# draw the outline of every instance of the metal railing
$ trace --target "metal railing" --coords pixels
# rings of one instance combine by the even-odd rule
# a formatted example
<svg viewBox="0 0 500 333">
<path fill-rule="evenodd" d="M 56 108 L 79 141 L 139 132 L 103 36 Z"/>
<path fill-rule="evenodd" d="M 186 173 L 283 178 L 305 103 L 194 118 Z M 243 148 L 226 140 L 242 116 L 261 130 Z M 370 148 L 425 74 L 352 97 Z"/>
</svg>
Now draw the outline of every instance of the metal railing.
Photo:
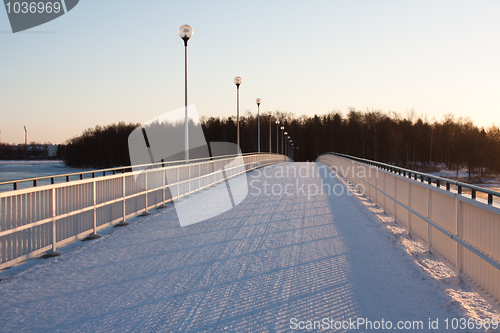
<svg viewBox="0 0 500 333">
<path fill-rule="evenodd" d="M 114 175 L 118 173 L 132 172 L 132 166 L 123 166 L 119 167 L 102 169 L 88 171 L 60 174 L 40 177 L 36 177 L 0 182 L 0 191 L 11 190 L 17 190 L 21 188 L 37 187 L 37 186 L 60 183 L 99 177 L 109 175 Z M 139 170 L 143 168 L 154 168 L 191 163 L 195 163 L 233 157 L 237 155 L 223 155 L 223 156 L 199 158 L 195 159 L 166 162 L 161 162 L 149 164 L 138 165 L 134 166 L 134 170 Z M 241 156 L 253 155 L 256 153 L 246 153 Z"/>
<path fill-rule="evenodd" d="M 477 199 L 477 193 L 483 193 L 487 198 L 488 204 L 492 205 L 494 201 L 494 198 L 500 198 L 500 192 L 492 190 L 482 187 L 470 184 L 452 180 L 434 175 L 407 169 L 384 163 L 369 160 L 337 153 L 328 153 L 333 154 L 385 170 L 416 180 L 430 184 L 434 184 L 438 187 L 443 186 L 448 192 L 454 186 L 458 193 L 462 194 L 464 189 L 469 189 L 471 193 L 471 199 Z"/>
<path fill-rule="evenodd" d="M 162 163 L 133 167 L 135 172 L 124 172 L 100 177 L 46 185 L 6 192 L 0 192 L 0 269 L 4 268 L 33 257 L 37 257 L 47 252 L 55 253 L 58 247 L 96 233 L 99 229 L 124 221 L 128 218 L 188 195 L 251 170 L 271 164 L 289 161 L 286 156 L 274 154 L 245 154 L 242 158 L 244 162 L 237 167 L 227 167 L 234 158 L 221 157 L 217 159 L 180 162 L 176 165 L 162 166 Z M 225 169 L 225 179 L 220 173 L 215 171 Z"/>
<path fill-rule="evenodd" d="M 381 163 L 335 153 L 327 153 L 318 157 L 317 161 L 333 168 L 340 176 L 345 178 L 357 187 L 364 190 L 364 193 L 396 220 L 406 226 L 409 232 L 419 237 L 431 249 L 439 254 L 456 268 L 457 274 L 463 274 L 498 302 L 500 297 L 500 207 L 493 203 L 493 197 L 499 197 L 500 193 L 480 187 Z M 478 199 L 475 192 L 482 192 L 488 195 L 487 200 Z M 463 194 L 463 188 L 470 188 L 471 196 Z"/>
</svg>

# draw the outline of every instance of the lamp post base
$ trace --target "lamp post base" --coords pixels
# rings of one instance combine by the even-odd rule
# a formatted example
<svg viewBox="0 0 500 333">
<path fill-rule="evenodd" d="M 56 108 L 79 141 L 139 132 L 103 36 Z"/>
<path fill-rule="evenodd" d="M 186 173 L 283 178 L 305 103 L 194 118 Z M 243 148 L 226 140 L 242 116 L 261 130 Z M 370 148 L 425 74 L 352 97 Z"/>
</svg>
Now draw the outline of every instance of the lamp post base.
<svg viewBox="0 0 500 333">
<path fill-rule="evenodd" d="M 50 251 L 40 257 L 42 259 L 46 259 L 59 256 L 60 254 L 59 252 L 55 251 Z"/>
<path fill-rule="evenodd" d="M 91 234 L 90 234 L 85 238 L 81 240 L 83 241 L 87 241 L 96 239 L 101 238 L 101 236 L 97 234 L 93 233 Z"/>
</svg>

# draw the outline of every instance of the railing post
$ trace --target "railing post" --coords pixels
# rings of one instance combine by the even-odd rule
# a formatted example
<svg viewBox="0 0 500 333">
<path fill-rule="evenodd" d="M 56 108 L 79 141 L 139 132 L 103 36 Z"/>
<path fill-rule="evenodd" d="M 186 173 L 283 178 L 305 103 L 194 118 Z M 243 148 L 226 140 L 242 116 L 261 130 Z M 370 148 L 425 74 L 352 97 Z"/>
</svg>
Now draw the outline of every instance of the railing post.
<svg viewBox="0 0 500 333">
<path fill-rule="evenodd" d="M 145 181 L 145 211 L 138 216 L 146 216 L 151 215 L 148 211 L 148 179 L 147 174 L 148 176 L 147 170 L 147 168 L 144 173 Z"/>
<path fill-rule="evenodd" d="M 52 210 L 52 223 L 51 221 L 52 227 L 52 249 L 41 258 L 46 258 L 58 256 L 61 255 L 56 251 L 57 249 L 57 244 L 56 223 L 56 214 L 57 216 L 56 207 L 56 188 L 52 188 Z"/>
<path fill-rule="evenodd" d="M 93 232 L 87 236 L 84 240 L 85 241 L 100 238 L 100 237 L 97 233 L 97 207 L 96 209 L 97 201 L 96 181 L 92 181 L 93 191 Z"/>
<path fill-rule="evenodd" d="M 163 205 L 165 204 L 165 192 L 167 187 L 167 183 L 166 170 L 164 166 L 163 165 L 163 170 L 162 174 L 163 180 L 163 189 L 162 193 Z"/>
<path fill-rule="evenodd" d="M 430 252 L 431 242 L 431 238 L 430 231 L 431 233 L 430 225 L 431 224 L 427 223 L 427 251 Z M 431 202 L 430 198 L 431 194 L 430 192 L 430 188 L 428 188 L 427 191 L 427 218 L 431 219 L 430 218 L 430 206 Z"/>
<path fill-rule="evenodd" d="M 383 206 L 383 210 L 385 214 L 386 212 L 386 194 L 384 193 L 388 193 L 386 191 L 385 177 L 386 178 L 385 174 L 387 173 L 383 172 L 383 192 L 385 192 L 381 194 L 383 194 L 383 200 L 382 202 Z"/>
<path fill-rule="evenodd" d="M 123 221 L 121 222 L 125 223 L 126 219 L 126 201 L 125 196 L 126 198 L 126 185 L 125 176 L 126 175 L 122 174 L 122 191 L 123 203 L 122 207 L 123 211 Z"/>
<path fill-rule="evenodd" d="M 179 174 L 179 165 L 178 167 L 177 165 L 176 170 L 177 178 L 176 176 L 177 182 L 177 196 L 176 200 L 179 200 L 180 193 L 180 189 Z"/>
<path fill-rule="evenodd" d="M 408 181 L 408 194 L 407 198 L 408 202 L 408 207 L 411 207 L 411 181 Z M 411 214 L 410 210 L 407 210 L 408 228 L 408 235 L 410 235 L 411 229 Z"/>
<path fill-rule="evenodd" d="M 397 199 L 398 199 L 397 196 L 397 178 L 398 177 L 394 176 L 394 189 L 393 194 L 394 192 L 394 198 Z M 398 221 L 397 220 L 397 207 L 396 200 L 393 200 L 394 206 L 394 222 Z"/>
<path fill-rule="evenodd" d="M 96 233 L 97 215 L 97 210 L 96 206 L 97 200 L 96 185 L 96 181 L 93 181 L 93 230 L 94 236 Z"/>
<path fill-rule="evenodd" d="M 122 221 L 118 222 L 120 223 L 115 224 L 115 227 L 119 227 L 128 225 L 128 223 L 126 221 L 126 198 L 125 200 L 126 194 L 126 180 L 125 178 L 126 176 L 123 172 L 121 176 L 122 178 Z"/>
<path fill-rule="evenodd" d="M 460 238 L 460 206 L 459 193 L 457 193 L 456 196 L 456 236 Z M 456 260 L 457 274 L 458 276 L 461 272 L 460 244 L 456 241 Z"/>
<path fill-rule="evenodd" d="M 52 225 L 52 248 L 52 252 L 55 253 L 57 248 L 56 245 L 57 240 L 56 239 L 56 194 L 56 190 L 54 187 L 52 190 L 52 218 L 53 216 Z"/>
<path fill-rule="evenodd" d="M 188 169 L 188 196 L 191 195 L 191 169 L 189 164 L 187 165 Z"/>
</svg>

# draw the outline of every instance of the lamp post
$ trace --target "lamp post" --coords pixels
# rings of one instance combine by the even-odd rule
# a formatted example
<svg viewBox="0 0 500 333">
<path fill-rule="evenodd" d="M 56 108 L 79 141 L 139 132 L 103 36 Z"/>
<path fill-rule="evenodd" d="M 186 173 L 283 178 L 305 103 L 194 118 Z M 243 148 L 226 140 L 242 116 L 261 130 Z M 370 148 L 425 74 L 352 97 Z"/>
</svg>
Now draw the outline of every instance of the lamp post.
<svg viewBox="0 0 500 333">
<path fill-rule="evenodd" d="M 280 121 L 277 119 L 275 122 L 277 126 L 277 132 L 276 136 L 277 140 L 276 145 L 276 154 L 279 154 L 279 125 Z"/>
<path fill-rule="evenodd" d="M 237 147 L 240 148 L 240 143 L 239 126 L 239 86 L 241 85 L 242 81 L 241 77 L 237 76 L 234 78 L 234 82 L 237 87 Z"/>
<path fill-rule="evenodd" d="M 187 89 L 188 85 L 187 80 L 187 52 L 188 40 L 192 37 L 193 33 L 193 29 L 188 25 L 184 25 L 180 27 L 178 32 L 181 39 L 183 39 L 185 47 L 185 159 L 189 161 L 189 148 L 188 125 L 188 104 Z"/>
<path fill-rule="evenodd" d="M 284 146 L 284 154 L 287 155 L 287 148 L 288 142 L 286 142 L 286 144 Z M 287 133 L 285 130 L 284 135 L 284 141 L 287 140 L 288 131 Z"/>
<path fill-rule="evenodd" d="M 282 138 L 281 154 L 284 155 L 284 139 Z M 283 127 L 285 126 L 281 126 L 281 131 L 283 132 L 285 128 Z"/>
<path fill-rule="evenodd" d="M 268 111 L 267 113 L 269 114 L 269 131 L 270 129 L 269 134 L 269 153 L 272 153 L 272 150 L 271 146 L 272 148 L 271 140 L 272 136 L 271 127 L 271 121 L 272 111 Z"/>
<path fill-rule="evenodd" d="M 288 145 L 287 149 L 288 153 L 288 157 L 290 157 L 290 149 L 291 137 L 289 136 L 287 136 L 288 141 Z"/>
<path fill-rule="evenodd" d="M 258 107 L 258 153 L 260 153 L 260 108 L 261 100 L 262 99 L 258 98 L 256 99 L 256 103 Z"/>
<path fill-rule="evenodd" d="M 296 149 L 297 156 L 297 160 L 299 160 L 299 147 L 294 148 Z"/>
<path fill-rule="evenodd" d="M 294 157 L 294 145 L 295 144 L 291 143 L 291 158 L 293 161 Z"/>
</svg>

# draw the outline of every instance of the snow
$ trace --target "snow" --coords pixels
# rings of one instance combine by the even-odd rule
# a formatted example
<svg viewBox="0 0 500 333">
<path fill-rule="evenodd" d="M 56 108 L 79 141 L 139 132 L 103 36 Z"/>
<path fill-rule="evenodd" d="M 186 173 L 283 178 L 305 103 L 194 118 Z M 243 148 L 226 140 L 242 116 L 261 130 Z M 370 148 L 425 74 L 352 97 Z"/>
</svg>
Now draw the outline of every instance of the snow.
<svg viewBox="0 0 500 333">
<path fill-rule="evenodd" d="M 458 177 L 457 175 L 457 171 L 455 170 L 451 170 L 443 168 L 439 171 L 434 172 L 430 172 L 429 174 L 445 178 L 455 179 L 456 178 L 464 179 L 468 179 L 469 174 L 468 173 L 468 169 L 464 168 L 459 169 L 458 173 Z"/>
<path fill-rule="evenodd" d="M 422 321 L 425 328 L 414 332 L 443 332 L 445 318 L 491 317 L 498 314 L 477 294 L 463 286 L 450 269 L 426 251 L 419 242 L 406 236 L 404 230 L 376 208 L 369 200 L 348 190 L 349 185 L 333 175 L 318 177 L 311 171 L 307 177 L 276 177 L 282 167 L 317 169 L 314 163 L 287 163 L 248 174 L 249 194 L 243 202 L 227 212 L 203 222 L 181 228 L 174 207 L 152 211 L 152 215 L 133 219 L 128 227 L 109 229 L 101 239 L 75 244 L 56 258 L 32 261 L 22 269 L 11 268 L 0 273 L 6 279 L 0 282 L 0 327 L 2 332 L 68 331 L 77 332 L 139 331 L 192 332 L 278 332 L 291 331 L 291 322 L 321 320 L 325 318 L 340 320 L 363 318 L 373 321 Z M 340 195 L 312 192 L 323 184 L 329 184 Z M 440 329 L 428 330 L 429 319 L 439 318 Z M 371 331 L 361 327 L 357 332 Z"/>
<path fill-rule="evenodd" d="M 460 312 L 464 312 L 467 317 L 476 319 L 495 318 L 499 318 L 499 312 L 500 306 L 490 298 L 486 301 L 483 297 L 482 291 L 474 285 L 469 280 L 463 281 L 458 277 L 452 265 L 447 263 L 445 259 L 428 251 L 426 244 L 418 239 L 414 234 L 408 235 L 406 228 L 394 221 L 394 217 L 386 214 L 382 208 L 378 207 L 375 203 L 368 199 L 361 193 L 356 192 L 353 186 L 344 180 L 344 184 L 349 187 L 354 195 L 358 197 L 366 208 L 375 215 L 382 224 L 380 226 L 396 248 L 404 256 L 411 256 L 410 259 L 425 273 L 422 279 L 430 279 L 435 282 L 433 288 L 434 292 L 443 293 L 450 297 L 450 302 L 446 304 L 457 308 Z"/>
<path fill-rule="evenodd" d="M 469 177 L 468 170 L 463 168 L 458 171 L 458 178 L 456 170 L 441 169 L 440 171 L 434 172 L 430 172 L 429 174 L 440 177 L 460 181 L 466 183 L 470 183 Z M 479 186 L 491 189 L 498 190 L 500 189 L 500 179 L 499 175 L 493 174 L 495 175 L 488 175 L 484 177 L 477 173 L 472 173 L 471 176 L 473 180 L 480 181 L 479 183 L 473 184 Z"/>
<path fill-rule="evenodd" d="M 93 169 L 66 167 L 62 161 L 56 160 L 41 160 L 19 161 L 0 160 L 0 182 L 16 180 L 39 177 L 43 177 L 61 174 L 75 173 L 89 171 Z M 32 182 L 18 183 L 18 189 L 30 187 L 32 186 Z M 0 191 L 12 190 L 12 185 L 0 185 Z M 50 179 L 39 181 L 38 185 L 45 185 L 50 184 Z M 57 180 L 58 183 L 66 180 L 62 178 Z M 86 177 L 92 177 L 90 175 Z"/>
</svg>

